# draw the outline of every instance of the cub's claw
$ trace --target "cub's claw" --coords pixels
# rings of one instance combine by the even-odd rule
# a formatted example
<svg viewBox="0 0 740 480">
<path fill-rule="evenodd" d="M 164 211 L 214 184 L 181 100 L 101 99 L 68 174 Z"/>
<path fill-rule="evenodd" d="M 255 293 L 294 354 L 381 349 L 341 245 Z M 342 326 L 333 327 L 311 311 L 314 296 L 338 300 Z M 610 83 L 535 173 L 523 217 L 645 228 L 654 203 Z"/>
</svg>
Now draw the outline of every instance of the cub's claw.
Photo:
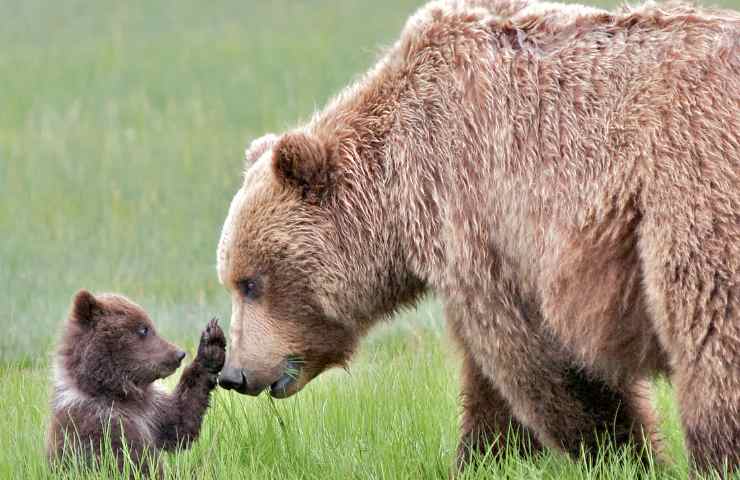
<svg viewBox="0 0 740 480">
<path fill-rule="evenodd" d="M 218 323 L 218 319 L 214 318 L 207 323 L 206 329 L 202 333 L 201 339 L 201 343 L 214 344 L 222 347 L 226 347 L 226 342 L 224 334 Z"/>
<path fill-rule="evenodd" d="M 223 332 L 218 323 L 217 319 L 213 318 L 207 325 L 205 329 L 202 333 L 198 350 L 197 358 L 210 373 L 218 373 L 223 367 L 225 359 L 225 354 L 226 340 Z"/>
</svg>

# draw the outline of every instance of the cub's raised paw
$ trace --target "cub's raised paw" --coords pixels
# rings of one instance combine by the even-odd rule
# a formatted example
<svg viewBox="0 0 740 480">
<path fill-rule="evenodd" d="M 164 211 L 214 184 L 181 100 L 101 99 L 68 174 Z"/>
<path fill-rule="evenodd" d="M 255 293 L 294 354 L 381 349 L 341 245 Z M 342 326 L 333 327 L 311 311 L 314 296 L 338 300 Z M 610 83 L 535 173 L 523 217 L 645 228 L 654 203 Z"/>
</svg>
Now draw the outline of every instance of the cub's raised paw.
<svg viewBox="0 0 740 480">
<path fill-rule="evenodd" d="M 202 333 L 198 349 L 197 358 L 208 371 L 215 374 L 219 372 L 223 367 L 225 359 L 225 353 L 226 341 L 224 333 L 220 327 L 216 318 L 213 318 L 207 325 L 205 329 Z"/>
</svg>

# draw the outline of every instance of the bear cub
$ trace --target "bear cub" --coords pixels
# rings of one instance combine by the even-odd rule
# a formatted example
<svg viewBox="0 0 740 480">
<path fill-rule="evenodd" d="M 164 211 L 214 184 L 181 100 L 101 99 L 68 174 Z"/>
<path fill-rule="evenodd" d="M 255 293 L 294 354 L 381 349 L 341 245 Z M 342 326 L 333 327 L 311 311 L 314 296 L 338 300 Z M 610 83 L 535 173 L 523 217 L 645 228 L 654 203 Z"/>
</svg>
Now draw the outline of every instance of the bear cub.
<svg viewBox="0 0 740 480">
<path fill-rule="evenodd" d="M 125 297 L 114 294 L 94 295 L 82 289 L 75 295 L 62 339 L 55 358 L 52 400 L 52 415 L 47 438 L 47 453 L 52 463 L 70 453 L 82 456 L 88 461 L 100 458 L 103 443 L 108 435 L 119 469 L 125 464 L 124 444 L 135 467 L 147 469 L 145 454 L 154 454 L 158 451 L 188 447 L 198 436 L 211 392 L 217 385 L 217 377 L 224 364 L 226 343 L 224 335 L 216 320 L 212 319 L 202 333 L 196 357 L 183 373 L 175 390 L 169 394 L 153 382 L 175 373 L 186 353 L 159 336 L 151 320 L 143 309 Z"/>
</svg>

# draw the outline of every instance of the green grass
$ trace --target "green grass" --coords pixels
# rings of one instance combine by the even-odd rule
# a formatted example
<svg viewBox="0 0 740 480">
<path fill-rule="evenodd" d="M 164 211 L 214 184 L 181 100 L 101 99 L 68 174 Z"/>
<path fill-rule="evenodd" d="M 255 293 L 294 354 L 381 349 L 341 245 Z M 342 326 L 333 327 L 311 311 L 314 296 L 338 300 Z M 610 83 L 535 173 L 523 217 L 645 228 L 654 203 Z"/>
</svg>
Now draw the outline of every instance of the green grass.
<svg viewBox="0 0 740 480">
<path fill-rule="evenodd" d="M 337 370 L 327 374 L 290 399 L 274 402 L 264 395 L 253 400 L 217 389 L 200 440 L 188 451 L 164 456 L 165 469 L 174 478 L 298 478 L 313 479 L 342 478 L 447 478 L 457 440 L 457 386 L 454 354 L 446 344 L 438 321 L 428 318 L 428 314 L 438 315 L 435 307 L 426 305 L 420 313 L 427 319 L 420 322 L 407 317 L 396 326 L 376 333 L 365 345 L 349 373 Z M 48 387 L 43 365 L 25 368 L 11 366 L 0 372 L 0 408 L 4 418 L 0 436 L 0 478 L 45 478 L 50 475 L 43 460 L 44 425 L 48 414 L 46 407 Z M 514 456 L 498 467 L 490 466 L 469 471 L 461 478 L 562 479 L 609 479 L 636 478 L 641 469 L 632 459 L 607 450 L 592 467 L 583 462 L 572 462 L 552 452 L 528 462 Z M 687 469 L 669 389 L 663 384 L 657 401 L 665 417 L 666 444 L 676 464 L 665 468 L 651 469 L 641 478 L 685 478 Z M 92 471 L 83 478 L 104 478 L 109 474 Z M 73 470 L 72 478 L 78 477 L 81 471 Z"/>
<path fill-rule="evenodd" d="M 43 440 L 48 413 L 48 360 L 73 293 L 79 288 L 126 293 L 148 309 L 164 335 L 193 350 L 201 328 L 213 314 L 229 323 L 228 297 L 215 280 L 215 248 L 228 203 L 239 185 L 243 150 L 252 137 L 296 125 L 335 92 L 372 64 L 380 46 L 392 42 L 417 1 L 227 1 L 218 3 L 183 0 L 117 2 L 0 0 L 0 272 L 0 478 L 49 478 L 43 455 Z M 438 306 L 429 302 L 392 325 L 380 328 L 365 342 L 349 373 L 337 371 L 324 375 L 296 397 L 271 404 L 266 397 L 253 399 L 217 391 L 200 441 L 189 451 L 164 458 L 172 478 L 374 478 L 446 478 L 456 445 L 458 358 L 446 339 Z M 608 454 L 594 468 L 550 453 L 529 462 L 515 457 L 493 470 L 469 470 L 467 477 L 552 478 L 626 478 L 639 469 L 629 458 Z M 661 384 L 658 402 L 672 465 L 648 472 L 647 478 L 681 478 L 686 476 L 686 461 L 670 388 Z"/>
</svg>

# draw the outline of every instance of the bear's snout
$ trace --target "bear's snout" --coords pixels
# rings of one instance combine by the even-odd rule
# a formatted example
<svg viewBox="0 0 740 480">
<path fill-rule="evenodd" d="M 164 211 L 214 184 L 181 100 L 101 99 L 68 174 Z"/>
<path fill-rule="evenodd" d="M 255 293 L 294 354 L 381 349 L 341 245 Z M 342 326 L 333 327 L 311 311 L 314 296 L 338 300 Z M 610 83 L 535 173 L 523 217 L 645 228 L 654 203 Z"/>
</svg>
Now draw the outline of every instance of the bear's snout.
<svg viewBox="0 0 740 480">
<path fill-rule="evenodd" d="M 235 390 L 240 393 L 247 393 L 244 390 L 246 386 L 246 380 L 242 369 L 226 366 L 221 370 L 219 377 L 218 382 L 221 387 L 228 390 Z"/>
<path fill-rule="evenodd" d="M 293 383 L 293 379 L 285 380 L 286 374 L 282 369 L 273 371 L 261 372 L 238 368 L 230 366 L 226 366 L 220 373 L 219 384 L 224 389 L 237 391 L 238 393 L 256 396 L 265 390 L 270 390 L 270 394 L 277 398 L 282 398 L 287 395 L 289 384 Z"/>
</svg>

